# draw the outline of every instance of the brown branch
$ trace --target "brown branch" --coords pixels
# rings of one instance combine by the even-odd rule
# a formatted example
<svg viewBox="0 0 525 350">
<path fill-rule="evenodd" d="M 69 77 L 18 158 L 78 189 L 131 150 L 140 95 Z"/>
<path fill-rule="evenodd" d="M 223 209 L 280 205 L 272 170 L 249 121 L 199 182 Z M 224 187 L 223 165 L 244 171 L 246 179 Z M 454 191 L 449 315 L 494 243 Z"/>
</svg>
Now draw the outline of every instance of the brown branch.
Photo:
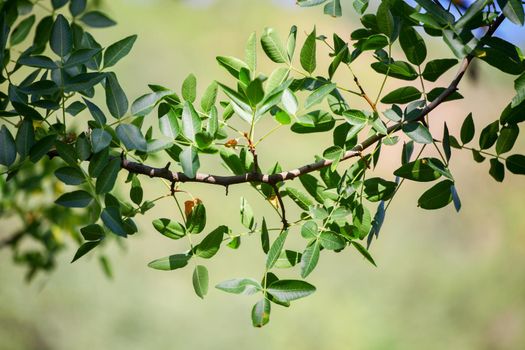
<svg viewBox="0 0 525 350">
<path fill-rule="evenodd" d="M 191 178 L 180 172 L 173 172 L 166 168 L 156 168 L 137 162 L 133 162 L 123 158 L 121 163 L 121 167 L 132 173 L 145 175 L 152 177 L 163 178 L 173 183 L 178 182 L 193 182 L 220 185 L 227 187 L 230 185 L 252 182 L 263 183 L 274 185 L 279 182 L 290 180 L 302 175 L 316 171 L 329 166 L 334 162 L 330 160 L 322 160 L 302 166 L 298 168 L 270 175 L 260 173 L 257 168 L 251 172 L 239 175 L 225 176 L 201 173 L 197 173 L 195 177 Z M 467 69 L 475 56 L 469 53 L 463 60 L 455 77 L 446 89 L 434 100 L 425 107 L 421 112 L 416 121 L 422 121 L 432 111 L 445 101 L 451 94 L 455 92 Z M 340 160 L 342 161 L 362 155 L 362 152 L 382 139 L 387 135 L 378 134 L 370 137 L 346 152 Z M 496 30 L 505 18 L 502 14 L 492 23 L 485 34 L 478 43 L 482 44 L 484 40 L 493 35 Z M 388 135 L 399 131 L 406 122 L 403 121 L 391 126 L 387 130 Z M 52 151 L 48 153 L 50 157 L 58 155 Z"/>
</svg>

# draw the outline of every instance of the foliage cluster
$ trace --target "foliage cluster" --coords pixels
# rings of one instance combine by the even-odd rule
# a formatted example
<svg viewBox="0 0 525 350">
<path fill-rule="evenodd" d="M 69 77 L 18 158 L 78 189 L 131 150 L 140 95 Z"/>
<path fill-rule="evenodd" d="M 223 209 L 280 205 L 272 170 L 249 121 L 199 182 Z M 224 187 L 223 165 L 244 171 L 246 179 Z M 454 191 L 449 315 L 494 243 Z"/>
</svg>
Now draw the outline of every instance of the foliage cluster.
<svg viewBox="0 0 525 350">
<path fill-rule="evenodd" d="M 244 58 L 217 56 L 217 63 L 231 75 L 231 81 L 210 83 L 198 100 L 196 76 L 190 74 L 181 84 L 180 92 L 158 85 L 149 85 L 150 91 L 131 103 L 112 68 L 131 51 L 137 37 L 133 34 L 106 47 L 99 45 L 91 29 L 111 27 L 116 22 L 83 0 L 10 0 L 0 2 L 0 83 L 4 88 L 0 94 L 0 216 L 18 216 L 24 226 L 0 243 L 0 247 L 11 247 L 15 262 L 28 266 L 28 278 L 54 267 L 56 254 L 64 247 L 64 235 L 73 237 L 80 245 L 73 262 L 112 240 L 119 241 L 138 232 L 135 217 L 154 209 L 159 201 L 172 200 L 181 216 L 154 219 L 152 228 L 170 240 L 187 239 L 189 250 L 152 261 L 148 266 L 160 270 L 175 270 L 193 263 L 193 286 L 199 298 L 208 294 L 209 276 L 205 264 L 224 245 L 237 250 L 245 236 L 258 236 L 267 259 L 261 279 L 241 278 L 221 282 L 215 287 L 228 293 L 261 295 L 251 312 L 254 327 L 268 323 L 272 303 L 288 307 L 292 301 L 312 294 L 316 288 L 304 280 L 315 270 L 322 252 L 339 252 L 350 248 L 375 265 L 369 249 L 372 239 L 377 238 L 392 199 L 406 180 L 431 183 L 417 201 L 422 209 L 440 209 L 452 203 L 458 211 L 461 205 L 449 163 L 454 149 L 469 149 L 477 163 L 489 159 L 491 177 L 502 182 L 506 172 L 525 175 L 525 155 L 510 154 L 519 135 L 519 124 L 525 120 L 525 61 L 519 48 L 495 35 L 499 25 L 506 20 L 523 27 L 525 16 L 522 0 L 477 0 L 468 5 L 454 1 L 417 0 L 413 3 L 396 0 L 383 0 L 370 12 L 367 0 L 351 1 L 353 8 L 361 17 L 361 25 L 347 38 L 319 35 L 315 28 L 301 41 L 298 28 L 292 26 L 285 41 L 273 28 L 266 28 L 258 40 L 256 33 L 249 35 Z M 445 123 L 443 136 L 432 131 L 429 113 L 443 103 L 463 98 L 457 87 L 473 59 L 479 59 L 507 74 L 516 75 L 514 96 L 499 118 L 482 128 L 475 145 L 476 128 L 472 113 L 465 118 L 459 137 L 451 136 Z M 240 198 L 240 220 L 246 232 L 233 232 L 226 222 L 217 227 L 206 227 L 206 204 L 183 188 L 186 181 L 227 187 L 246 183 L 274 208 L 282 223 L 273 228 L 265 218 L 259 217 L 245 198 Z M 264 172 L 259 165 L 257 147 L 281 127 L 298 134 L 329 133 L 333 144 L 314 158 L 312 163 L 286 171 L 278 162 Z M 403 143 L 398 169 L 388 179 L 373 174 L 384 148 Z M 359 59 L 371 60 L 370 68 L 383 79 L 378 92 L 365 91 L 351 65 Z M 335 17 L 342 16 L 341 0 L 298 0 L 299 7 L 324 5 L 324 13 Z M 425 38 L 438 38 L 450 47 L 451 57 L 428 58 Z M 220 175 L 200 173 L 198 168 L 210 157 L 220 157 L 230 174 Z M 166 183 L 166 195 L 149 199 L 141 184 L 148 178 Z M 268 74 L 257 71 L 258 49 L 278 66 Z M 329 48 L 331 62 L 326 73 L 320 71 L 317 62 L 319 45 Z M 287 236 L 299 233 L 304 239 L 303 251 L 286 249 Z M 279 279 L 277 270 L 298 266 L 300 279 Z M 387 79 L 403 80 L 407 86 L 384 92 Z M 348 70 L 354 78 L 350 83 L 336 81 L 337 70 Z M 455 66 L 458 71 L 453 81 L 442 85 L 440 77 Z M 286 205 L 296 205 L 302 213 L 293 220 L 286 215 Z M 273 119 L 276 125 L 267 131 L 259 126 L 262 119 Z M 351 108 L 354 100 L 361 99 L 369 106 L 364 110 Z M 126 195 L 114 189 L 121 179 L 130 191 Z M 108 258 L 101 254 L 100 260 L 106 273 L 111 274 Z M 393 57 L 393 46 L 399 45 L 405 57 Z M 95 94 L 104 95 L 106 105 L 96 105 Z M 145 119 L 155 119 L 156 128 L 145 126 Z M 236 128 L 231 120 L 243 120 L 244 128 Z M 286 182 L 298 178 L 302 188 Z M 152 166 L 168 158 L 171 162 L 159 167 Z"/>
</svg>

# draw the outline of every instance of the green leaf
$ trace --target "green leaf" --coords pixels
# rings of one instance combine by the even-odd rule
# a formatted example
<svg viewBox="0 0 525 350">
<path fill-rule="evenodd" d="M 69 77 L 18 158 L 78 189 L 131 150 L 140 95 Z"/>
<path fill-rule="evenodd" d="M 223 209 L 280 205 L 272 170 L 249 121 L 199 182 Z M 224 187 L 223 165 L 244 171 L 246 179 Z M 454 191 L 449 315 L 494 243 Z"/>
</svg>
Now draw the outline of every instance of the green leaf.
<svg viewBox="0 0 525 350">
<path fill-rule="evenodd" d="M 340 250 L 344 248 L 345 248 L 346 244 L 345 240 L 334 232 L 330 231 L 326 231 L 321 233 L 319 240 L 320 244 L 326 249 L 331 250 Z"/>
<path fill-rule="evenodd" d="M 287 302 L 299 299 L 310 295 L 315 292 L 316 288 L 312 285 L 304 281 L 298 280 L 279 280 L 274 282 L 268 287 L 267 291 L 274 297 L 283 302 Z"/>
<path fill-rule="evenodd" d="M 244 278 L 242 279 L 233 279 L 222 282 L 216 285 L 215 288 L 229 293 L 238 294 L 251 295 L 263 289 L 259 282 L 253 279 L 249 278 Z"/>
<path fill-rule="evenodd" d="M 243 165 L 240 160 L 239 156 L 232 150 L 228 148 L 221 148 L 220 152 L 220 156 L 229 169 L 235 174 L 238 175 L 244 173 L 244 169 Z"/>
<path fill-rule="evenodd" d="M 71 262 L 72 263 L 79 259 L 85 255 L 99 245 L 101 241 L 89 241 L 91 242 L 86 242 L 80 246 Z"/>
<path fill-rule="evenodd" d="M 523 73 L 515 80 L 514 85 L 517 94 L 516 95 L 512 100 L 511 105 L 512 108 L 518 107 L 520 105 L 525 101 L 525 73 Z"/>
<path fill-rule="evenodd" d="M 442 87 L 435 87 L 437 88 L 433 88 L 430 92 L 427 92 L 427 99 L 430 103 L 431 102 L 438 98 L 439 96 L 445 92 L 446 88 Z M 455 91 L 444 98 L 442 102 L 447 102 L 456 100 L 463 99 L 463 97 L 459 92 Z"/>
<path fill-rule="evenodd" d="M 464 121 L 461 128 L 460 137 L 463 144 L 466 144 L 470 142 L 474 138 L 475 132 L 475 128 L 472 113 L 469 113 L 469 114 Z"/>
<path fill-rule="evenodd" d="M 190 103 L 194 102 L 196 98 L 196 90 L 197 84 L 196 77 L 192 74 L 190 74 L 184 81 L 182 85 L 182 95 L 184 99 L 185 100 Z"/>
<path fill-rule="evenodd" d="M 205 208 L 203 204 L 199 203 L 193 207 L 187 218 L 186 225 L 188 233 L 193 234 L 197 234 L 203 231 L 206 224 L 206 212 Z"/>
<path fill-rule="evenodd" d="M 101 49 L 96 48 L 98 49 L 82 49 L 76 50 L 69 56 L 67 60 L 64 64 L 63 67 L 65 68 L 69 68 L 77 66 L 83 64 L 85 64 L 101 51 Z"/>
<path fill-rule="evenodd" d="M 353 6 L 356 12 L 361 15 L 365 12 L 368 7 L 369 1 L 367 0 L 354 0 L 353 2 Z"/>
<path fill-rule="evenodd" d="M 441 161 L 437 159 L 433 158 L 422 158 L 409 163 L 403 165 L 395 171 L 394 170 L 394 175 L 411 180 L 421 182 L 429 182 L 438 179 L 442 174 L 434 167 L 429 164 L 431 162 L 435 164 L 442 165 Z"/>
<path fill-rule="evenodd" d="M 75 146 L 79 159 L 82 161 L 88 160 L 91 156 L 92 152 L 90 143 L 85 134 L 86 133 L 81 133 L 77 138 L 75 142 Z"/>
<path fill-rule="evenodd" d="M 129 54 L 137 38 L 137 35 L 132 35 L 114 43 L 107 48 L 104 53 L 104 57 L 103 64 L 104 68 L 112 67 L 113 66 L 124 57 Z"/>
<path fill-rule="evenodd" d="M 123 143 L 128 150 L 137 150 L 143 152 L 147 152 L 147 145 L 146 141 L 139 128 L 133 124 L 119 124 L 116 129 L 116 133 L 118 137 Z"/>
<path fill-rule="evenodd" d="M 397 186 L 395 182 L 388 181 L 378 177 L 370 178 L 365 180 L 363 184 L 364 188 L 364 193 L 367 199 L 372 202 L 376 202 L 381 200 L 385 201 L 391 198 L 393 195 Z"/>
<path fill-rule="evenodd" d="M 71 78 L 64 79 L 64 91 L 69 93 L 70 92 L 78 92 L 87 90 L 92 88 L 106 78 L 106 74 L 93 72 L 89 73 L 85 73 L 79 74 Z"/>
<path fill-rule="evenodd" d="M 207 235 L 197 247 L 195 252 L 197 256 L 207 259 L 211 258 L 219 251 L 221 243 L 222 243 L 224 235 L 228 233 L 228 227 L 223 225 L 224 226 L 220 226 Z"/>
<path fill-rule="evenodd" d="M 442 6 L 435 3 L 431 0 L 415 0 L 420 5 L 432 16 L 442 25 L 446 25 L 450 24 L 454 22 L 454 16 L 443 8 Z"/>
<path fill-rule="evenodd" d="M 70 0 L 70 2 L 69 9 L 73 17 L 74 16 L 75 17 L 85 11 L 87 3 L 87 0 Z"/>
<path fill-rule="evenodd" d="M 218 89 L 218 85 L 216 81 L 213 81 L 207 88 L 205 91 L 203 96 L 201 100 L 201 107 L 204 112 L 209 113 L 211 109 L 215 104 L 217 96 Z"/>
<path fill-rule="evenodd" d="M 311 220 L 305 222 L 301 228 L 301 236 L 304 238 L 309 240 L 317 238 L 319 234 L 319 230 L 318 226 L 315 221 Z"/>
<path fill-rule="evenodd" d="M 68 1 L 69 0 L 51 0 L 51 1 L 53 8 L 54 9 L 58 9 L 64 6 Z"/>
<path fill-rule="evenodd" d="M 496 181 L 501 182 L 504 180 L 505 172 L 505 166 L 496 158 L 492 158 L 494 159 L 490 159 L 490 168 L 489 173 Z"/>
<path fill-rule="evenodd" d="M 30 156 L 31 162 L 36 163 L 45 156 L 55 143 L 56 139 L 56 135 L 52 134 L 44 137 L 34 144 L 30 151 Z M 4 149 L 1 140 L 2 138 L 0 130 L 0 145 L 0 149 Z M 0 164 L 2 164 L 1 160 L 2 156 L 2 152 L 0 150 Z M 7 149 L 9 148 L 4 148 Z"/>
<path fill-rule="evenodd" d="M 288 231 L 286 230 L 282 231 L 271 246 L 267 256 L 266 265 L 266 269 L 270 269 L 274 266 L 280 255 L 283 249 L 284 245 L 285 242 L 288 235 Z"/>
<path fill-rule="evenodd" d="M 251 118 L 252 109 L 247 103 L 247 102 L 239 93 L 232 89 L 220 83 L 219 84 L 220 86 L 223 90 L 226 95 L 231 99 L 234 104 L 247 114 L 250 114 L 249 118 L 245 119 L 246 121 L 251 122 Z"/>
<path fill-rule="evenodd" d="M 288 187 L 286 187 L 286 191 L 288 195 L 301 209 L 305 210 L 309 210 L 309 207 L 314 204 L 308 196 L 302 192 L 294 188 Z"/>
<path fill-rule="evenodd" d="M 409 62 L 416 65 L 421 65 L 424 61 L 427 55 L 427 51 L 425 43 L 421 36 L 417 32 L 413 27 L 407 25 L 402 28 L 399 38 L 401 46 Z"/>
<path fill-rule="evenodd" d="M 516 125 L 510 125 L 502 128 L 498 137 L 496 144 L 496 153 L 499 155 L 510 151 L 513 147 L 518 137 L 519 133 L 519 127 Z"/>
<path fill-rule="evenodd" d="M 336 89 L 337 85 L 333 83 L 329 83 L 321 86 L 312 92 L 307 98 L 304 107 L 305 108 L 307 109 L 313 106 L 322 102 L 330 93 Z"/>
<path fill-rule="evenodd" d="M 261 44 L 264 51 L 269 58 L 273 61 L 277 63 L 285 63 L 288 61 L 288 57 L 286 51 L 277 34 L 273 28 L 266 28 L 262 37 L 261 38 Z"/>
<path fill-rule="evenodd" d="M 104 114 L 100 109 L 100 108 L 91 102 L 85 99 L 83 99 L 85 104 L 87 105 L 88 109 L 96 122 L 101 126 L 103 126 L 106 124 L 107 120 Z"/>
<path fill-rule="evenodd" d="M 395 29 L 395 25 L 394 18 L 390 10 L 390 3 L 382 1 L 379 6 L 377 10 L 376 16 L 377 20 L 377 26 L 380 32 L 384 34 L 393 41 Z"/>
<path fill-rule="evenodd" d="M 305 278 L 314 270 L 318 263 L 320 251 L 320 244 L 318 240 L 316 240 L 306 248 L 302 255 L 301 262 L 301 278 Z"/>
<path fill-rule="evenodd" d="M 114 158 L 106 165 L 100 174 L 97 179 L 96 186 L 96 194 L 102 194 L 110 192 L 113 188 L 115 184 L 119 170 L 120 171 L 121 166 L 119 158 Z"/>
<path fill-rule="evenodd" d="M 91 203 L 93 199 L 91 195 L 87 192 L 82 190 L 70 192 L 62 195 L 54 202 L 57 204 L 65 207 L 72 208 L 85 208 Z"/>
<path fill-rule="evenodd" d="M 49 58 L 45 56 L 23 56 L 18 59 L 18 63 L 22 65 L 38 68 L 51 69 L 57 69 L 58 67 L 56 63 L 54 62 Z"/>
<path fill-rule="evenodd" d="M 291 90 L 287 89 L 286 88 L 283 92 L 281 99 L 282 99 L 282 103 L 284 108 L 289 114 L 294 115 L 297 113 L 298 109 L 298 102 L 296 97 Z"/>
<path fill-rule="evenodd" d="M 131 113 L 136 116 L 144 116 L 150 113 L 159 101 L 161 101 L 164 97 L 172 95 L 174 93 L 170 90 L 162 90 L 164 91 L 159 91 L 144 95 L 140 97 L 134 101 L 131 107 Z"/>
<path fill-rule="evenodd" d="M 426 126 L 419 122 L 411 122 L 403 125 L 402 129 L 404 133 L 416 142 L 424 144 L 429 144 L 433 142 L 432 136 L 430 132 Z"/>
<path fill-rule="evenodd" d="M 35 141 L 35 135 L 33 127 L 33 121 L 25 117 L 19 128 L 15 139 L 17 151 L 22 160 L 29 154 L 30 150 L 33 145 Z"/>
<path fill-rule="evenodd" d="M 183 169 L 184 174 L 190 178 L 195 178 L 198 170 L 200 166 L 200 163 L 197 149 L 193 146 L 185 146 L 179 156 L 181 165 Z"/>
<path fill-rule="evenodd" d="M 496 120 L 483 129 L 480 135 L 479 141 L 479 145 L 482 150 L 487 149 L 493 146 L 496 142 L 498 138 L 499 125 L 499 121 L 497 120 Z"/>
<path fill-rule="evenodd" d="M 350 109 L 343 112 L 343 115 L 347 122 L 352 125 L 357 125 L 357 126 L 366 124 L 368 120 L 368 118 L 363 112 L 359 110 Z"/>
<path fill-rule="evenodd" d="M 16 146 L 15 141 L 12 135 L 5 125 L 2 125 L 0 131 L 0 164 L 8 167 L 13 164 L 16 158 Z"/>
<path fill-rule="evenodd" d="M 375 62 L 370 65 L 375 71 L 381 74 L 387 75 L 390 77 L 398 79 L 411 81 L 418 78 L 418 74 L 412 65 L 406 62 L 396 61 L 389 64 L 382 62 Z"/>
<path fill-rule="evenodd" d="M 112 26 L 116 24 L 116 22 L 111 19 L 104 14 L 98 11 L 92 11 L 85 13 L 80 19 L 83 23 L 93 28 L 103 28 Z"/>
<path fill-rule="evenodd" d="M 328 0 L 297 0 L 297 4 L 302 7 L 307 7 L 316 6 L 323 3 L 327 1 Z"/>
<path fill-rule="evenodd" d="M 249 66 L 243 61 L 235 57 L 227 56 L 217 56 L 216 59 L 220 66 L 221 66 L 226 69 L 229 73 L 237 79 L 239 79 L 241 70 L 244 69 L 249 70 Z"/>
<path fill-rule="evenodd" d="M 257 39 L 256 34 L 254 31 L 249 37 L 248 41 L 247 42 L 245 51 L 246 61 L 249 68 L 251 72 L 255 73 L 257 65 L 257 60 L 256 47 Z"/>
<path fill-rule="evenodd" d="M 72 167 L 61 167 L 54 172 L 55 176 L 61 181 L 67 185 L 77 186 L 85 182 L 86 180 L 83 173 L 78 168 Z"/>
<path fill-rule="evenodd" d="M 250 230 L 253 230 L 255 226 L 255 223 L 253 210 L 244 197 L 241 197 L 240 202 L 240 210 L 241 222 L 244 226 Z"/>
<path fill-rule="evenodd" d="M 288 59 L 291 61 L 294 55 L 295 50 L 296 46 L 297 30 L 297 28 L 294 24 L 290 29 L 290 30 L 287 42 L 287 49 Z"/>
<path fill-rule="evenodd" d="M 73 146 L 69 144 L 67 144 L 63 142 L 58 141 L 55 143 L 55 147 L 59 155 L 62 159 L 63 160 L 70 165 L 75 166 L 77 165 L 78 159 L 77 154 Z"/>
<path fill-rule="evenodd" d="M 375 34 L 361 40 L 357 43 L 357 48 L 361 51 L 374 51 L 379 50 L 387 46 L 388 44 L 388 39 L 385 35 L 381 34 Z"/>
<path fill-rule="evenodd" d="M 259 301 L 253 306 L 251 315 L 252 319 L 252 323 L 254 327 L 261 327 L 267 324 L 269 321 L 271 309 L 271 304 L 269 300 L 264 298 Z"/>
<path fill-rule="evenodd" d="M 199 116 L 193 107 L 192 103 L 186 102 L 184 105 L 182 116 L 182 130 L 185 137 L 192 141 L 195 141 L 195 135 L 202 131 L 202 122 Z"/>
<path fill-rule="evenodd" d="M 452 200 L 452 194 L 451 187 L 455 184 L 449 180 L 445 180 L 440 182 L 422 194 L 418 201 L 418 206 L 424 209 L 432 210 L 437 209 L 444 207 L 449 204 Z"/>
<path fill-rule="evenodd" d="M 264 98 L 264 91 L 261 79 L 255 79 L 248 85 L 246 93 L 251 106 L 254 107 Z"/>
<path fill-rule="evenodd" d="M 434 82 L 443 74 L 458 63 L 458 59 L 437 59 L 428 62 L 425 67 L 422 75 L 424 79 L 429 81 Z"/>
<path fill-rule="evenodd" d="M 506 161 L 506 166 L 508 170 L 514 174 L 516 174 L 525 175 L 525 156 L 516 154 L 517 155 L 512 155 L 507 158 Z"/>
<path fill-rule="evenodd" d="M 10 46 L 14 46 L 22 42 L 26 38 L 35 22 L 35 15 L 31 15 L 31 16 L 26 18 L 19 23 L 17 27 L 15 27 L 11 34 L 10 41 Z"/>
<path fill-rule="evenodd" d="M 104 231 L 102 227 L 100 225 L 96 224 L 91 224 L 89 225 L 84 227 L 80 229 L 82 235 L 85 240 L 92 241 L 99 240 L 103 238 L 104 236 Z"/>
<path fill-rule="evenodd" d="M 362 239 L 366 237 L 369 233 L 372 227 L 372 218 L 369 210 L 365 207 L 359 204 L 354 210 L 352 219 L 354 228 L 353 231 L 353 236 L 358 237 L 356 238 Z"/>
<path fill-rule="evenodd" d="M 462 28 L 466 26 L 481 12 L 489 2 L 489 0 L 477 0 L 472 3 L 458 20 L 455 24 L 454 26 L 457 31 Z"/>
<path fill-rule="evenodd" d="M 270 74 L 270 75 L 266 83 L 265 90 L 268 95 L 270 93 L 277 89 L 280 85 L 284 83 L 288 77 L 290 70 L 286 67 L 280 67 L 276 69 Z"/>
<path fill-rule="evenodd" d="M 382 103 L 389 104 L 397 103 L 401 104 L 405 104 L 418 99 L 421 97 L 421 92 L 416 88 L 412 86 L 408 86 L 406 87 L 402 87 L 395 90 L 384 96 L 381 100 Z"/>
<path fill-rule="evenodd" d="M 340 0 L 330 0 L 330 2 L 325 5 L 324 9 L 324 13 L 333 17 L 341 17 L 342 15 L 342 10 Z"/>
<path fill-rule="evenodd" d="M 203 299 L 205 295 L 206 295 L 208 291 L 209 279 L 208 271 L 206 267 L 201 265 L 196 265 L 194 270 L 192 279 L 194 290 L 197 295 L 198 296 Z"/>
<path fill-rule="evenodd" d="M 71 52 L 73 44 L 73 38 L 72 34 L 71 29 L 67 20 L 63 15 L 59 14 L 56 19 L 53 25 L 51 32 L 50 42 L 50 46 L 54 53 L 62 58 Z"/>
<path fill-rule="evenodd" d="M 511 21 L 516 24 L 523 26 L 525 22 L 525 15 L 523 6 L 521 0 L 497 0 L 498 4 L 502 10 L 504 15 Z"/>
<path fill-rule="evenodd" d="M 309 34 L 301 50 L 300 57 L 300 63 L 304 70 L 311 74 L 315 70 L 316 66 L 316 30 L 314 26 L 313 31 Z"/>
<path fill-rule="evenodd" d="M 157 231 L 163 235 L 169 238 L 174 239 L 180 239 L 186 235 L 185 228 L 179 223 L 166 218 L 157 219 L 153 220 L 152 224 Z"/>
<path fill-rule="evenodd" d="M 105 90 L 106 94 L 106 103 L 110 112 L 112 116 L 118 119 L 125 115 L 128 109 L 128 100 L 116 77 L 115 73 L 109 73 L 106 78 Z"/>
<path fill-rule="evenodd" d="M 189 263 L 187 262 L 191 259 L 191 255 L 183 254 L 177 254 L 154 260 L 148 264 L 149 267 L 155 269 L 159 270 L 168 271 L 177 269 L 185 267 Z"/>
<path fill-rule="evenodd" d="M 261 243 L 263 251 L 266 255 L 268 253 L 270 246 L 269 232 L 268 231 L 266 222 L 264 216 L 263 218 L 261 230 Z"/>
<path fill-rule="evenodd" d="M 360 244 L 354 241 L 351 241 L 352 245 L 372 264 L 375 266 L 377 266 L 374 260 L 370 254 L 367 249 Z"/>
<path fill-rule="evenodd" d="M 102 129 L 93 129 L 91 134 L 92 148 L 94 153 L 97 153 L 106 148 L 109 146 L 112 140 L 112 136 L 106 131 Z"/>
</svg>

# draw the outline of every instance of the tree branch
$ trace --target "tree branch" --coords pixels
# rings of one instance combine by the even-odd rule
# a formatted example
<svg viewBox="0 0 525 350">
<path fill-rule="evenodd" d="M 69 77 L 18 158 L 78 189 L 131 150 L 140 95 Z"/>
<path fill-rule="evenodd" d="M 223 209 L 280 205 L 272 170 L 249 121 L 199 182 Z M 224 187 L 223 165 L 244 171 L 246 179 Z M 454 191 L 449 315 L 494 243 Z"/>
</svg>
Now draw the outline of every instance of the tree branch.
<svg viewBox="0 0 525 350">
<path fill-rule="evenodd" d="M 157 168 L 122 158 L 121 167 L 132 173 L 145 175 L 158 178 L 163 178 L 173 183 L 178 182 L 192 182 L 226 186 L 243 183 L 253 182 L 258 183 L 266 183 L 272 185 L 283 181 L 292 180 L 299 176 L 316 171 L 329 166 L 334 162 L 331 160 L 322 160 L 302 166 L 298 168 L 275 174 L 262 174 L 258 170 L 239 175 L 225 176 L 201 173 L 197 173 L 195 177 L 191 178 L 180 172 L 173 172 L 166 168 Z M 446 89 L 435 99 L 424 108 L 416 120 L 421 122 L 432 111 L 442 103 L 453 93 L 458 89 L 457 87 L 475 56 L 469 53 L 463 60 L 455 77 Z M 376 143 L 387 135 L 379 134 L 370 137 L 346 152 L 340 160 L 341 161 L 347 160 L 354 157 L 361 156 L 362 152 Z M 480 40 L 478 45 L 482 44 L 484 40 L 492 36 L 505 18 L 502 14 L 491 24 L 484 36 Z M 387 130 L 388 135 L 399 131 L 406 122 L 403 121 L 391 126 Z"/>
</svg>

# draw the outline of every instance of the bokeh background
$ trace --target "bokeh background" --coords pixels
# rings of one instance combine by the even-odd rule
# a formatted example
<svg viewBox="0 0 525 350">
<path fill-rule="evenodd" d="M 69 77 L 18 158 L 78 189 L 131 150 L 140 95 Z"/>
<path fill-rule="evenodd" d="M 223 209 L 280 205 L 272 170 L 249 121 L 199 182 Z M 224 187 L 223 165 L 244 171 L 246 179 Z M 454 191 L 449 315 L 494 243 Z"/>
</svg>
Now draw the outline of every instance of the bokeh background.
<svg viewBox="0 0 525 350">
<path fill-rule="evenodd" d="M 375 269 L 350 248 L 339 254 L 323 253 L 318 269 L 307 279 L 319 288 L 314 295 L 293 304 L 290 309 L 273 306 L 270 324 L 261 330 L 252 328 L 249 314 L 256 297 L 230 295 L 211 288 L 204 302 L 194 295 L 191 283 L 192 268 L 170 272 L 155 271 L 145 266 L 150 260 L 185 250 L 184 243 L 170 241 L 155 232 L 150 223 L 154 216 L 148 215 L 140 220 L 140 234 L 130 238 L 123 247 L 112 244 L 105 248 L 112 261 L 114 279 L 105 278 L 94 254 L 72 264 L 68 264 L 76 248 L 74 244 L 63 254 L 57 270 L 28 284 L 23 281 L 23 270 L 12 265 L 9 251 L 0 251 L 0 349 L 232 349 L 521 349 L 525 348 L 525 177 L 507 176 L 503 184 L 496 183 L 488 174 L 488 163 L 476 164 L 467 150 L 454 153 L 451 163 L 463 204 L 461 212 L 457 214 L 451 206 L 434 213 L 417 209 L 417 197 L 429 186 L 407 183 L 390 208 L 379 240 L 374 242 L 371 251 L 379 265 Z M 229 79 L 215 62 L 215 55 L 243 56 L 245 41 L 251 31 L 261 32 L 267 25 L 276 28 L 284 39 L 292 23 L 298 25 L 301 43 L 315 24 L 319 34 L 329 35 L 335 31 L 345 38 L 357 27 L 357 18 L 349 12 L 341 20 L 322 15 L 322 9 L 300 9 L 290 0 L 273 1 L 269 0 L 113 0 L 105 2 L 105 10 L 119 22 L 119 26 L 101 32 L 98 37 L 104 46 L 133 33 L 140 34 L 134 50 L 116 69 L 131 100 L 146 92 L 148 83 L 161 84 L 178 90 L 183 79 L 190 71 L 198 77 L 200 92 L 215 78 Z M 480 62 L 478 79 L 461 82 L 461 91 L 466 99 L 442 106 L 432 115 L 432 126 L 439 132 L 445 119 L 455 135 L 468 111 L 473 111 L 478 131 L 495 118 L 513 96 L 512 79 Z M 261 145 L 259 152 L 263 166 L 270 167 L 276 158 L 287 168 L 298 166 L 329 145 L 331 135 L 293 136 L 283 130 Z M 264 263 L 257 235 L 243 240 L 241 249 L 237 251 L 224 247 L 208 266 L 212 285 L 233 277 L 261 277 Z M 210 228 L 224 221 L 238 222 L 238 196 L 246 196 L 252 206 L 278 224 L 271 210 L 246 185 L 232 188 L 227 198 L 222 189 L 203 186 L 189 186 L 190 191 L 207 203 Z M 360 59 L 354 69 L 368 92 L 378 91 L 379 76 L 368 68 L 366 59 Z M 399 156 L 399 148 L 386 153 L 380 164 L 380 174 L 391 174 Z M 167 200 L 152 211 L 157 217 L 177 215 L 175 205 Z M 430 39 L 428 44 L 432 57 L 450 57 L 449 49 Z M 501 35 L 517 43 L 524 38 L 523 32 L 509 26 L 501 31 Z M 164 191 L 162 184 L 144 180 L 151 198 Z M 274 67 L 259 50 L 260 71 L 269 73 Z M 341 73 L 336 80 L 351 87 L 350 76 Z M 212 162 L 207 168 L 220 173 L 220 164 Z M 397 87 L 397 82 L 389 80 L 387 90 Z M 351 106 L 359 108 L 362 102 L 350 100 Z M 443 86 L 450 79 L 451 72 L 442 81 Z M 523 141 L 516 149 L 525 151 Z"/>
</svg>

